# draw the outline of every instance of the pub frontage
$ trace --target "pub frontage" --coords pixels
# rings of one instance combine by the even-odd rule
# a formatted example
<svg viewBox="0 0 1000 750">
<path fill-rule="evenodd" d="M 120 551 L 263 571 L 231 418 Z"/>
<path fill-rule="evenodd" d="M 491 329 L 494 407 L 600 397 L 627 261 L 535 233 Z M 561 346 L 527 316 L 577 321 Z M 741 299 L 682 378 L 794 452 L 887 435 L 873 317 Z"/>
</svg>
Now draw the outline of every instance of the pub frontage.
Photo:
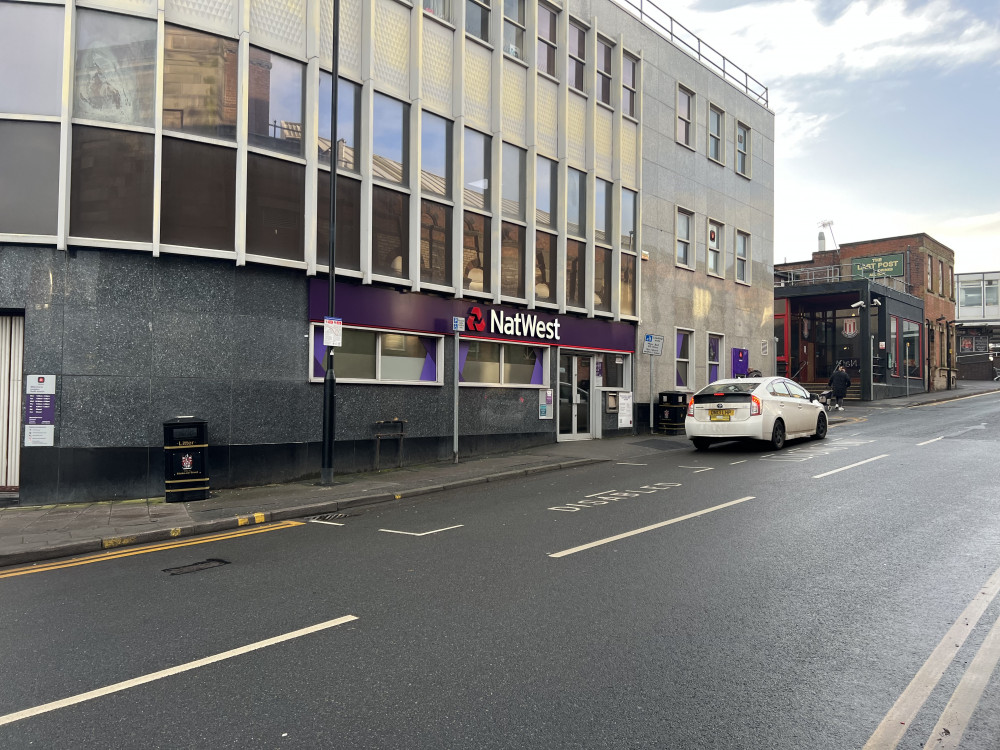
<svg viewBox="0 0 1000 750">
<path fill-rule="evenodd" d="M 925 330 L 922 299 L 869 279 L 856 279 L 775 287 L 775 326 L 777 373 L 795 380 L 813 391 L 825 390 L 829 377 L 839 364 L 844 365 L 854 385 L 849 395 L 864 401 L 885 399 L 925 391 L 923 354 Z"/>
</svg>

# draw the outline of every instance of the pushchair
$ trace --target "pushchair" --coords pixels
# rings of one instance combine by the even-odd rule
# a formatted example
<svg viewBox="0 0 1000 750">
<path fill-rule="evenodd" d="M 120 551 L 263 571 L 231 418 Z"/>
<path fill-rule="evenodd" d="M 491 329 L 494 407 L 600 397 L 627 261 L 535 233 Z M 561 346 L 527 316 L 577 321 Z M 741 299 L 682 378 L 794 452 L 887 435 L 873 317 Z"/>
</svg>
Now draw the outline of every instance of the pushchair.
<svg viewBox="0 0 1000 750">
<path fill-rule="evenodd" d="M 819 402 L 823 405 L 826 412 L 829 412 L 835 403 L 832 390 L 827 390 L 820 393 L 818 397 Z"/>
</svg>

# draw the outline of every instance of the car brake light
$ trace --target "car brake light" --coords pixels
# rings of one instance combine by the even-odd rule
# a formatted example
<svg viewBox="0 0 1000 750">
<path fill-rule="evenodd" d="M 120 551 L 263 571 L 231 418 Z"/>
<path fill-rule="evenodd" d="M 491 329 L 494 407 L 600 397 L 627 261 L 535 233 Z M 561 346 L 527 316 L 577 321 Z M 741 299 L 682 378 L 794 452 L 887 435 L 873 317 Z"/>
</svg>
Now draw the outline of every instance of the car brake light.
<svg viewBox="0 0 1000 750">
<path fill-rule="evenodd" d="M 687 416 L 694 417 L 694 399 L 692 396 L 689 402 L 687 412 Z"/>
<path fill-rule="evenodd" d="M 757 416 L 761 415 L 761 403 L 760 399 L 756 396 L 751 395 L 751 399 L 750 416 Z"/>
</svg>

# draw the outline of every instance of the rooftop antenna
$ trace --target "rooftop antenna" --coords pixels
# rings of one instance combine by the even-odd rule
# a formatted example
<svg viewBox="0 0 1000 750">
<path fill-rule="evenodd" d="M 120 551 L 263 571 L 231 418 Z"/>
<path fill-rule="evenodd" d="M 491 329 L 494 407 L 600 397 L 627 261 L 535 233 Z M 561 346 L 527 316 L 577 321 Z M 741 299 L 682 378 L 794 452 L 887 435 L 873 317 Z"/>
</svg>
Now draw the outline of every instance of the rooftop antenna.
<svg viewBox="0 0 1000 750">
<path fill-rule="evenodd" d="M 819 227 L 829 230 L 831 239 L 835 247 L 839 247 L 835 239 L 832 228 L 834 222 L 831 220 L 825 220 L 818 223 Z"/>
</svg>

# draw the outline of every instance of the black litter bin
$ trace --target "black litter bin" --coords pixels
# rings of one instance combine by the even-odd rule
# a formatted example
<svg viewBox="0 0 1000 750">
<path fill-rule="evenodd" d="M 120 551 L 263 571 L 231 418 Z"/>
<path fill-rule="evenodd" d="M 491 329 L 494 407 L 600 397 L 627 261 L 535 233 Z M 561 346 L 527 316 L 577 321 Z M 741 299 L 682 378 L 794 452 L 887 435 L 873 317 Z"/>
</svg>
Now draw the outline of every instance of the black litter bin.
<svg viewBox="0 0 1000 750">
<path fill-rule="evenodd" d="M 207 421 L 189 416 L 180 416 L 163 423 L 164 437 L 165 498 L 167 502 L 179 502 L 208 499 L 210 494 L 207 455 Z"/>
<path fill-rule="evenodd" d="M 660 392 L 656 410 L 657 430 L 668 434 L 679 434 L 684 432 L 684 422 L 686 418 L 687 402 L 687 393 L 673 391 Z"/>
</svg>

